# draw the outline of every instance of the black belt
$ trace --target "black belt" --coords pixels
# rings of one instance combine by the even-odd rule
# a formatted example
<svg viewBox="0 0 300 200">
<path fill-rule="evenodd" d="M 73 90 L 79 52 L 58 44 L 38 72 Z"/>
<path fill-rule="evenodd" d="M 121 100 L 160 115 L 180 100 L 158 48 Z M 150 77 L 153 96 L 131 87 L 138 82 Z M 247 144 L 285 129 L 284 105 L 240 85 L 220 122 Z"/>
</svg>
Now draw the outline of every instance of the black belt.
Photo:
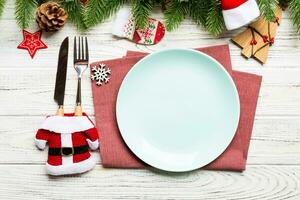
<svg viewBox="0 0 300 200">
<path fill-rule="evenodd" d="M 53 148 L 49 148 L 48 155 L 55 156 L 66 156 L 80 154 L 84 153 L 88 151 L 88 146 L 86 145 L 83 146 L 71 147 Z"/>
</svg>

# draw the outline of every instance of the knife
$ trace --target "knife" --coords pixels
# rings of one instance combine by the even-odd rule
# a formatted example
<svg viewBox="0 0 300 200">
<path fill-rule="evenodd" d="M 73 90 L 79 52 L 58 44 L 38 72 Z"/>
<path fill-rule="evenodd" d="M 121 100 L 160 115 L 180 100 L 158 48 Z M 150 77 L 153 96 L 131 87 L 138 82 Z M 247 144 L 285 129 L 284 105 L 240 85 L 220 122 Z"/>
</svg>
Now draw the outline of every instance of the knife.
<svg viewBox="0 0 300 200">
<path fill-rule="evenodd" d="M 62 116 L 64 116 L 64 107 L 63 109 L 64 104 L 64 100 L 65 88 L 67 72 L 68 56 L 69 39 L 67 36 L 62 43 L 60 47 L 59 53 L 57 70 L 56 77 L 55 90 L 54 95 L 54 99 L 58 105 L 57 115 Z"/>
</svg>

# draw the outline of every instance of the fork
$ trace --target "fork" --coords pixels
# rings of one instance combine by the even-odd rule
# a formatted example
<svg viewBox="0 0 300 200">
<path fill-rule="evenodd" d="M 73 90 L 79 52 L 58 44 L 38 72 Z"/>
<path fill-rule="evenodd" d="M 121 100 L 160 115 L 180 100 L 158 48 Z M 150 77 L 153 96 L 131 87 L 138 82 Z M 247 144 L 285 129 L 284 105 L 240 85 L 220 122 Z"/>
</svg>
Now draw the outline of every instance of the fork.
<svg viewBox="0 0 300 200">
<path fill-rule="evenodd" d="M 89 60 L 88 45 L 87 37 L 79 37 L 78 40 L 78 47 L 77 44 L 77 39 L 78 38 L 74 37 L 74 67 L 77 73 L 78 81 L 77 90 L 76 103 L 75 112 L 75 116 L 82 116 L 81 88 L 81 79 L 82 75 L 84 72 L 88 67 Z"/>
</svg>

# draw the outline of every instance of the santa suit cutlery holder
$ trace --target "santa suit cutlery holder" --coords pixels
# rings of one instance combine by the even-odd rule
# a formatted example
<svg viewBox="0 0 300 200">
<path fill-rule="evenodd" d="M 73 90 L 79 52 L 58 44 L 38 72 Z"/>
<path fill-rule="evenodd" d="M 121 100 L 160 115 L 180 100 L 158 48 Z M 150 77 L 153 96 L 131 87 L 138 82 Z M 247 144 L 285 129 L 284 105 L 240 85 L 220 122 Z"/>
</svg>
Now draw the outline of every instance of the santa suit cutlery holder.
<svg viewBox="0 0 300 200">
<path fill-rule="evenodd" d="M 36 134 L 35 141 L 36 146 L 41 150 L 45 149 L 47 144 L 49 145 L 48 158 L 46 165 L 46 170 L 48 174 L 57 176 L 58 175 L 66 175 L 82 173 L 91 170 L 95 166 L 95 162 L 88 149 L 95 150 L 99 148 L 98 132 L 95 126 L 85 113 L 81 116 L 74 116 L 74 112 L 70 114 L 64 114 L 64 116 L 51 116 L 47 117 Z"/>
</svg>

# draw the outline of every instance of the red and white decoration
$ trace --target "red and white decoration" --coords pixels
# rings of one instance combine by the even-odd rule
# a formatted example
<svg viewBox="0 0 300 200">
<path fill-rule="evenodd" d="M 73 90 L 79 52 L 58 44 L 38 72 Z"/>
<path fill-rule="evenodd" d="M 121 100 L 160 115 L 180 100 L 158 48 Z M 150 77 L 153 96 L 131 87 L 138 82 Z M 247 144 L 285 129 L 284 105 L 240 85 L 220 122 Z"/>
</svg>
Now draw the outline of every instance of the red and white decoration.
<svg viewBox="0 0 300 200">
<path fill-rule="evenodd" d="M 74 114 L 65 114 L 65 116 L 53 116 L 47 117 L 38 131 L 35 138 L 36 146 L 40 149 L 45 149 L 47 142 L 49 147 L 48 158 L 46 165 L 47 173 L 51 175 L 65 175 L 82 173 L 91 170 L 95 166 L 95 162 L 88 149 L 95 150 L 99 148 L 98 132 L 94 125 L 85 113 L 84 116 L 74 116 Z"/>
<path fill-rule="evenodd" d="M 41 41 L 42 31 L 38 31 L 34 33 L 31 33 L 25 30 L 23 30 L 23 37 L 24 39 L 21 44 L 19 44 L 17 48 L 22 49 L 24 49 L 28 51 L 32 59 L 34 57 L 38 49 L 43 49 L 47 48 L 47 45 L 43 43 L 42 39 Z"/>
<path fill-rule="evenodd" d="M 140 44 L 151 45 L 156 44 L 161 41 L 165 34 L 165 28 L 163 24 L 159 21 L 155 19 L 151 18 L 148 19 L 148 23 L 146 27 L 145 28 L 141 30 L 137 29 L 136 25 L 133 19 L 132 14 L 129 8 L 124 7 L 119 10 L 117 14 L 112 33 L 116 36 L 123 38 L 126 38 L 138 44 Z"/>
<path fill-rule="evenodd" d="M 226 28 L 229 30 L 237 29 L 238 28 L 248 24 L 252 21 L 259 17 L 260 13 L 258 6 L 255 0 L 221 0 L 222 11 L 225 24 Z"/>
</svg>

